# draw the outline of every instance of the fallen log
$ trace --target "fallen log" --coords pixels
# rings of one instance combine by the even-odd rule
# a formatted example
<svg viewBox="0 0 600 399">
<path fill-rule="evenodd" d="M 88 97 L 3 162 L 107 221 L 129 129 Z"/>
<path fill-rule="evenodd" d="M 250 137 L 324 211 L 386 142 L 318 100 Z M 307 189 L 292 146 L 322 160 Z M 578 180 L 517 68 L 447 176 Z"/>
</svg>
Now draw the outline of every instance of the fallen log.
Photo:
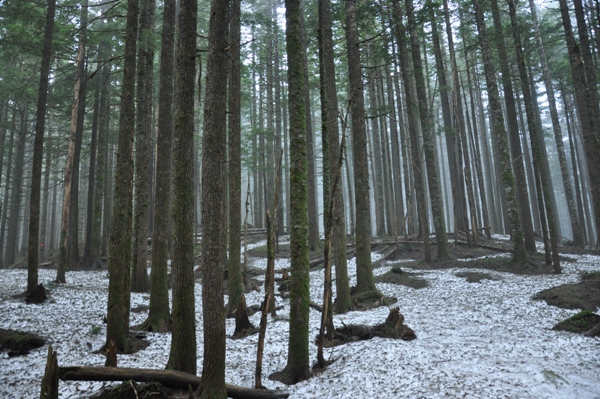
<svg viewBox="0 0 600 399">
<path fill-rule="evenodd" d="M 169 370 L 126 368 L 84 367 L 59 367 L 59 379 L 65 381 L 122 381 L 133 380 L 137 382 L 158 382 L 165 386 L 174 388 L 187 389 L 190 385 L 195 392 L 203 381 L 200 377 L 179 371 Z M 227 396 L 236 399 L 270 399 L 289 398 L 289 393 L 283 391 L 267 390 L 248 388 L 230 384 L 226 384 Z"/>
<path fill-rule="evenodd" d="M 316 258 L 311 260 L 309 264 L 311 270 L 312 270 L 322 263 L 326 262 L 324 257 L 319 257 L 321 258 Z M 354 247 L 346 250 L 346 252 L 349 257 L 353 256 L 353 255 L 355 251 Z"/>
<path fill-rule="evenodd" d="M 584 336 L 589 337 L 594 337 L 599 335 L 600 333 L 600 323 L 597 323 L 597 324 L 586 332 L 585 331 Z"/>
</svg>

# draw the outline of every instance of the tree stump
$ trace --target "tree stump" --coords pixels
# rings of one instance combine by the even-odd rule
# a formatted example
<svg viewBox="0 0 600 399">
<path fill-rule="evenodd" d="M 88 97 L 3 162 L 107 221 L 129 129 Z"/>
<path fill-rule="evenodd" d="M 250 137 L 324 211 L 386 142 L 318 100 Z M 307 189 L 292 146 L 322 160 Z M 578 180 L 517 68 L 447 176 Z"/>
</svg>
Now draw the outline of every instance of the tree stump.
<svg viewBox="0 0 600 399">
<path fill-rule="evenodd" d="M 47 298 L 47 294 L 43 284 L 40 284 L 34 288 L 31 292 L 27 294 L 25 301 L 29 304 L 39 304 L 44 302 Z"/>
<path fill-rule="evenodd" d="M 244 295 L 242 295 L 241 300 L 237 308 L 233 312 L 236 324 L 235 330 L 233 336 L 235 338 L 247 336 L 256 331 L 256 329 L 249 320 L 246 303 Z"/>
<path fill-rule="evenodd" d="M 416 339 L 416 335 L 412 329 L 404 325 L 404 316 L 399 313 L 399 307 L 395 307 L 391 309 L 389 314 L 384 324 L 385 329 L 388 336 L 394 338 L 399 338 L 403 340 L 411 340 Z"/>
<path fill-rule="evenodd" d="M 58 399 L 59 373 L 58 363 L 57 359 L 57 355 L 50 345 L 48 349 L 47 363 L 45 369 L 45 373 L 42 382 L 41 390 L 40 399 Z"/>
</svg>

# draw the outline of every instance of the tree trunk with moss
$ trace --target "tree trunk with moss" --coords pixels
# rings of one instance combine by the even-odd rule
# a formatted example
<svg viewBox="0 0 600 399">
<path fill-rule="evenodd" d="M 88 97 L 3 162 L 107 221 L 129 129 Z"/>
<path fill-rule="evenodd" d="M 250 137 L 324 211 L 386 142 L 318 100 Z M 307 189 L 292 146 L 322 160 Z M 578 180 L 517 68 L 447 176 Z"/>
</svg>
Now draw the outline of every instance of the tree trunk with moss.
<svg viewBox="0 0 600 399">
<path fill-rule="evenodd" d="M 205 384 L 200 398 L 225 398 L 225 328 L 224 301 L 222 292 L 225 255 L 228 243 L 221 241 L 222 231 L 227 225 L 223 204 L 226 200 L 225 184 L 226 156 L 226 135 L 227 77 L 230 48 L 228 27 L 229 23 L 228 13 L 231 1 L 212 1 L 209 22 L 206 91 L 204 115 L 202 170 L 202 224 L 203 228 L 202 273 L 202 297 L 204 336 L 204 353 L 202 379 Z M 190 47 L 190 58 L 195 49 Z M 239 206 L 235 211 L 240 212 Z"/>
<path fill-rule="evenodd" d="M 138 0 L 129 0 L 127 12 L 127 19 L 124 60 L 124 70 L 122 84 L 117 160 L 115 178 L 114 198 L 109 246 L 108 266 L 109 270 L 109 281 L 107 315 L 107 334 L 106 347 L 113 341 L 120 352 L 127 353 L 129 349 L 130 282 L 130 273 L 132 262 L 132 201 L 133 179 L 133 138 L 135 105 L 134 101 L 137 37 L 137 28 L 139 4 Z"/>
<path fill-rule="evenodd" d="M 376 289 L 373 278 L 371 255 L 371 222 L 369 190 L 369 178 L 367 152 L 367 137 L 366 133 L 364 99 L 357 20 L 356 11 L 357 5 L 355 0 L 347 0 L 346 5 L 346 46 L 348 57 L 349 88 L 350 94 L 349 98 L 352 121 L 352 146 L 354 173 L 356 225 L 355 230 L 357 274 L 357 293 L 375 291 Z"/>
<path fill-rule="evenodd" d="M 310 300 L 309 283 L 309 250 L 307 237 L 308 231 L 308 206 L 306 140 L 305 92 L 303 58 L 302 10 L 300 0 L 286 0 L 286 45 L 288 64 L 288 95 L 290 142 L 290 190 L 292 194 L 290 208 L 290 225 L 291 229 L 290 246 L 291 269 L 290 284 L 290 322 L 287 365 L 281 373 L 281 380 L 287 384 L 294 384 L 307 379 L 311 376 L 309 361 L 309 304 Z"/>
<path fill-rule="evenodd" d="M 328 143 L 328 154 L 323 155 L 328 157 L 329 169 L 329 181 L 333 183 L 336 179 L 338 171 L 336 167 L 340 151 L 338 121 L 338 107 L 334 60 L 333 39 L 331 24 L 331 2 L 327 0 L 319 0 L 319 15 L 320 45 L 322 68 L 323 73 L 321 77 L 324 96 L 322 100 L 324 104 L 323 125 L 327 127 Z M 341 176 L 335 190 L 329 194 L 334 197 L 335 204 L 334 208 L 332 234 L 336 272 L 336 288 L 337 294 L 335 309 L 337 313 L 344 313 L 352 309 L 347 268 L 346 237 L 342 184 Z"/>
<path fill-rule="evenodd" d="M 496 75 L 491 54 L 491 47 L 489 41 L 481 7 L 479 0 L 472 0 L 475 10 L 479 41 L 482 52 L 489 103 L 491 123 L 491 129 L 497 140 L 499 159 L 502 172 L 502 179 L 503 189 L 506 195 L 508 216 L 510 225 L 511 236 L 513 240 L 514 260 L 520 265 L 527 263 L 527 254 L 525 248 L 522 228 L 518 208 L 514 177 L 512 170 L 507 137 L 496 79 Z"/>
</svg>

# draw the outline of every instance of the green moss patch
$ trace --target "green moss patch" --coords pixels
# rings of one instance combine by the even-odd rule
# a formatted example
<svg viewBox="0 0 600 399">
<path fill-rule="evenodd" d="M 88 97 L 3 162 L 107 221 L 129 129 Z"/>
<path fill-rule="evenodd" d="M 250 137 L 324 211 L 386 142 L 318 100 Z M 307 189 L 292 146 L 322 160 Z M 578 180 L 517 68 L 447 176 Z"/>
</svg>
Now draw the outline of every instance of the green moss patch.
<svg viewBox="0 0 600 399">
<path fill-rule="evenodd" d="M 10 357 L 26 355 L 32 350 L 40 347 L 45 344 L 45 340 L 41 337 L 35 334 L 31 333 L 5 329 L 0 329 L 0 351 L 8 351 L 9 358 Z"/>
<path fill-rule="evenodd" d="M 584 310 L 567 319 L 556 324 L 552 329 L 556 330 L 582 334 L 586 332 L 599 323 L 600 323 L 600 316 L 596 314 Z"/>
</svg>

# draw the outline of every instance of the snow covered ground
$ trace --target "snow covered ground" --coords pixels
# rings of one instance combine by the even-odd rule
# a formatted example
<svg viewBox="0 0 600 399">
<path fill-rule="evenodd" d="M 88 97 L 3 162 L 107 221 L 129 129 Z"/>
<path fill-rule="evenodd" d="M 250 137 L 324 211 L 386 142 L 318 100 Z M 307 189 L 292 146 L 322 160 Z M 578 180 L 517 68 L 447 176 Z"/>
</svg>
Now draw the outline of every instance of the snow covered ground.
<svg viewBox="0 0 600 399">
<path fill-rule="evenodd" d="M 293 398 L 520 398 L 600 398 L 600 339 L 549 330 L 553 325 L 577 312 L 552 307 L 530 298 L 538 291 L 566 283 L 577 282 L 581 272 L 600 270 L 600 256 L 569 256 L 577 262 L 563 262 L 563 275 L 523 276 L 485 271 L 500 279 L 472 284 L 454 274 L 461 269 L 420 271 L 432 286 L 417 290 L 399 285 L 377 284 L 383 294 L 397 297 L 400 310 L 405 316 L 405 323 L 416 332 L 418 339 L 410 342 L 379 338 L 326 349 L 326 356 L 336 360 L 326 371 L 305 382 L 288 387 L 265 378 L 286 365 L 288 324 L 285 320 L 269 322 L 266 339 L 263 366 L 263 384 L 272 389 L 286 389 Z M 40 269 L 40 280 L 51 292 L 51 300 L 43 305 L 27 305 L 10 297 L 26 288 L 26 270 L 0 270 L 0 327 L 36 332 L 44 336 L 58 353 L 59 365 L 104 365 L 104 356 L 93 354 L 104 342 L 106 330 L 102 321 L 105 314 L 108 280 L 107 271 L 67 273 L 67 285 L 52 284 L 56 271 Z M 33 351 L 27 356 L 9 358 L 0 352 L 0 398 L 38 398 L 47 352 L 47 346 Z M 227 382 L 245 386 L 253 386 L 257 339 L 256 335 L 239 340 L 227 339 Z M 164 368 L 168 358 L 170 334 L 149 333 L 151 345 L 137 354 L 119 356 L 119 367 Z M 378 325 L 387 317 L 388 307 L 336 316 L 334 323 Z M 60 382 L 60 396 L 64 398 L 84 398 L 109 383 L 95 382 Z M 203 366 L 201 284 L 196 284 L 196 303 L 198 350 L 198 370 Z M 322 301 L 322 271 L 311 272 L 311 297 L 317 302 Z M 321 315 L 311 308 L 311 338 L 317 334 Z M 132 294 L 132 307 L 149 304 L 148 294 Z M 259 304 L 265 294 L 252 291 L 246 296 L 248 305 Z M 277 306 L 285 306 L 278 314 L 285 319 L 289 314 L 288 300 L 277 298 Z M 131 324 L 142 323 L 147 313 L 131 313 Z M 355 283 L 355 262 L 350 260 L 351 284 Z M 387 272 L 392 266 L 385 266 L 375 269 L 375 275 Z M 227 320 L 227 333 L 233 334 L 234 320 Z M 290 267 L 285 260 L 277 260 L 276 268 Z M 311 345 L 311 362 L 316 359 L 316 345 Z M 259 322 L 259 313 L 250 318 L 256 326 Z M 265 261 L 254 261 L 256 267 L 264 267 Z"/>
</svg>

